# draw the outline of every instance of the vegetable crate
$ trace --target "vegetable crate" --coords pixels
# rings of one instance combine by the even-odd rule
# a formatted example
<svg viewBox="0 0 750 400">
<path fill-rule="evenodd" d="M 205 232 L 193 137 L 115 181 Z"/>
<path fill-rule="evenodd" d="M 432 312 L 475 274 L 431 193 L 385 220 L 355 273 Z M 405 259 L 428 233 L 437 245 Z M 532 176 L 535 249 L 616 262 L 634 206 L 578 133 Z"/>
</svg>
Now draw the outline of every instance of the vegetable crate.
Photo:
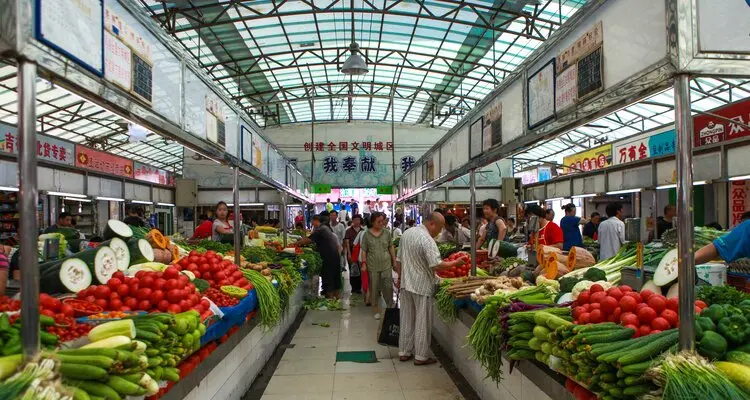
<svg viewBox="0 0 750 400">
<path fill-rule="evenodd" d="M 648 267 L 645 267 L 641 274 L 640 278 L 637 277 L 637 269 L 633 267 L 624 267 L 621 271 L 621 284 L 624 285 L 630 286 L 633 290 L 640 291 L 644 283 L 649 280 L 653 279 L 653 271 L 649 270 Z"/>
</svg>

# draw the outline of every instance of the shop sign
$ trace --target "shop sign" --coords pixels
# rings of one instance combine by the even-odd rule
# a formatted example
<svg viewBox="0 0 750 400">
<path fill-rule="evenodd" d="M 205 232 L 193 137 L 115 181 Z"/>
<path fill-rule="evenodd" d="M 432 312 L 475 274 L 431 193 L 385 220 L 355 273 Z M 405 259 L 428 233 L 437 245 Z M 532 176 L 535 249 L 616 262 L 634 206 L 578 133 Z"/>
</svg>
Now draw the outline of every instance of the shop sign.
<svg viewBox="0 0 750 400">
<path fill-rule="evenodd" d="M 73 166 L 74 164 L 74 144 L 44 135 L 37 134 L 37 155 L 40 160 L 45 161 Z M 19 140 L 16 127 L 4 124 L 0 124 L 0 152 L 14 154 L 18 154 Z"/>
<path fill-rule="evenodd" d="M 675 132 L 673 128 L 669 130 L 648 136 L 642 135 L 632 140 L 620 143 L 613 144 L 614 148 L 613 157 L 613 163 L 617 165 L 665 155 L 673 154 L 675 150 Z"/>
<path fill-rule="evenodd" d="M 174 186 L 175 182 L 174 176 L 167 171 L 160 169 L 138 162 L 134 162 L 134 179 L 162 185 Z"/>
<path fill-rule="evenodd" d="M 556 68 L 558 73 L 569 67 L 574 65 L 579 59 L 600 47 L 603 43 L 603 25 L 602 21 L 598 21 L 586 32 L 568 47 L 563 50 L 556 58 Z"/>
<path fill-rule="evenodd" d="M 611 165 L 612 159 L 612 144 L 607 144 L 602 146 L 591 149 L 563 158 L 563 163 L 565 167 L 564 173 L 569 173 L 586 172 L 605 168 Z"/>
<path fill-rule="evenodd" d="M 551 179 L 552 177 L 552 168 L 550 167 L 538 167 L 537 172 L 538 170 L 538 177 L 537 182 L 543 182 Z"/>
<path fill-rule="evenodd" d="M 305 152 L 320 152 L 327 151 L 331 152 L 342 151 L 393 151 L 394 149 L 393 142 L 385 142 L 379 141 L 375 142 L 369 141 L 361 141 L 363 142 L 354 141 L 350 142 L 346 141 L 334 142 L 332 141 L 328 143 L 320 142 L 305 142 L 303 146 Z"/>
<path fill-rule="evenodd" d="M 713 110 L 710 113 L 738 122 L 734 123 L 709 115 L 702 114 L 694 117 L 694 141 L 696 147 L 717 143 L 727 140 L 731 140 L 742 137 L 750 136 L 750 130 L 743 125 L 750 125 L 750 98 L 745 100 L 733 103 L 719 109 Z"/>
<path fill-rule="evenodd" d="M 133 161 L 113 155 L 88 148 L 80 145 L 75 145 L 75 152 L 76 156 L 75 165 L 78 167 L 90 170 L 124 177 L 133 178 L 134 173 L 133 168 Z"/>
<path fill-rule="evenodd" d="M 536 183 L 539 181 L 538 172 L 537 168 L 534 169 L 522 171 L 518 173 L 517 177 L 520 177 L 523 185 L 528 185 Z"/>
<path fill-rule="evenodd" d="M 577 100 L 578 89 L 577 72 L 577 68 L 569 68 L 557 74 L 556 78 L 555 93 L 555 107 L 557 112 L 559 112 L 574 105 Z"/>
<path fill-rule="evenodd" d="M 389 185 L 385 185 L 387 186 L 377 186 L 376 191 L 377 195 L 392 195 L 394 191 L 393 190 L 393 186 Z"/>
<path fill-rule="evenodd" d="M 327 194 L 331 193 L 331 185 L 325 184 L 313 184 L 312 193 L 317 194 Z"/>
<path fill-rule="evenodd" d="M 746 181 L 731 181 L 731 214 L 730 227 L 738 225 L 741 221 L 742 216 L 746 209 L 747 193 Z"/>
<path fill-rule="evenodd" d="M 377 161 L 375 157 L 371 156 L 362 156 L 358 158 L 354 156 L 347 156 L 339 157 L 331 155 L 323 157 L 321 166 L 325 174 L 337 174 L 341 172 L 349 174 L 356 173 L 373 173 L 377 172 Z"/>
</svg>

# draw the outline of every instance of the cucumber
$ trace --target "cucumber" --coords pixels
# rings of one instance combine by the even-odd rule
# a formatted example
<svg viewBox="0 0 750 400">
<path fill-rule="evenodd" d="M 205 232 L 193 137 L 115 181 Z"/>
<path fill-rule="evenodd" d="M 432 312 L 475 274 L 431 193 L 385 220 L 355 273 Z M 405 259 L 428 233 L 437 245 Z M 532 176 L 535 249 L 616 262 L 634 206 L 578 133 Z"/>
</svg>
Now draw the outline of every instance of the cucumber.
<svg viewBox="0 0 750 400">
<path fill-rule="evenodd" d="M 72 379 L 93 380 L 101 380 L 106 379 L 108 374 L 106 370 L 102 368 L 91 365 L 66 363 L 62 363 L 60 366 L 60 373 L 63 377 Z"/>
<path fill-rule="evenodd" d="M 658 356 L 672 346 L 678 339 L 678 334 L 677 329 L 668 330 L 669 334 L 645 345 L 638 349 L 630 352 L 617 359 L 618 365 L 623 366 L 642 362 Z"/>
<path fill-rule="evenodd" d="M 630 386 L 624 389 L 622 393 L 623 395 L 628 396 L 635 397 L 643 395 L 651 391 L 652 387 L 647 384 L 640 384 L 638 385 Z"/>
<path fill-rule="evenodd" d="M 138 384 L 131 382 L 125 379 L 118 376 L 110 376 L 106 384 L 122 395 L 133 396 L 141 396 L 145 394 L 145 389 L 141 388 Z"/>
<path fill-rule="evenodd" d="M 610 343 L 614 341 L 628 340 L 635 334 L 635 330 L 630 328 L 626 329 L 620 330 L 608 333 L 604 333 L 583 335 L 582 342 L 587 344 L 606 343 Z"/>
<path fill-rule="evenodd" d="M 132 239 L 128 241 L 128 247 L 130 254 L 130 265 L 139 264 L 149 262 L 153 262 L 154 258 L 154 254 L 153 249 L 148 241 L 144 239 Z"/>
<path fill-rule="evenodd" d="M 617 350 L 599 355 L 596 360 L 600 362 L 613 362 L 617 361 L 619 357 L 629 353 L 630 351 L 638 349 L 658 339 L 668 335 L 672 331 L 665 331 L 659 334 L 643 336 L 635 339 L 630 340 L 628 345 Z"/>
<path fill-rule="evenodd" d="M 726 355 L 726 361 L 744 365 L 746 366 L 750 366 L 750 354 L 744 352 L 738 351 L 729 351 Z"/>
<path fill-rule="evenodd" d="M 110 219 L 108 222 L 103 234 L 104 239 L 107 240 L 116 237 L 127 240 L 133 236 L 133 232 L 130 226 L 121 221 L 113 219 Z"/>
<path fill-rule="evenodd" d="M 81 389 L 76 387 L 70 387 L 73 400 L 91 400 L 90 395 L 89 397 L 88 393 Z"/>
<path fill-rule="evenodd" d="M 117 264 L 117 269 L 124 272 L 130 264 L 131 256 L 128 244 L 123 240 L 117 237 L 110 240 L 106 245 L 110 247 L 114 252 Z"/>
<path fill-rule="evenodd" d="M 652 365 L 652 361 L 648 360 L 640 363 L 627 365 L 620 370 L 630 375 L 636 376 L 640 379 L 640 375 L 646 372 Z"/>
<path fill-rule="evenodd" d="M 79 355 L 57 354 L 57 358 L 64 364 L 79 364 L 90 365 L 109 370 L 113 367 L 114 363 L 115 363 L 113 359 L 105 356 L 99 355 Z"/>
<path fill-rule="evenodd" d="M 87 392 L 91 396 L 98 396 L 110 400 L 121 400 L 122 398 L 119 393 L 109 386 L 103 383 L 88 381 L 68 379 L 65 379 L 64 383 L 70 386 L 76 387 Z"/>
</svg>

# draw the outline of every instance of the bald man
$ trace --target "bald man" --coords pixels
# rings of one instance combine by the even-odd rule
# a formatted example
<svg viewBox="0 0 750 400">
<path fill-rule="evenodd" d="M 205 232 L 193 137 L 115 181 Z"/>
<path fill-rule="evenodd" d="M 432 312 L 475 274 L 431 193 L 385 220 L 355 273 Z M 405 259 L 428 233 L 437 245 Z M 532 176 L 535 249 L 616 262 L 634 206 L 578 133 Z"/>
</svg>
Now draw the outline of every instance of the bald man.
<svg viewBox="0 0 750 400">
<path fill-rule="evenodd" d="M 442 260 L 436 243 L 433 238 L 439 234 L 445 225 L 445 220 L 442 214 L 434 212 L 425 217 L 422 224 L 403 233 L 398 250 L 396 271 L 399 276 L 396 283 L 400 288 L 400 314 L 399 357 L 400 361 L 405 362 L 414 358 L 414 365 L 427 365 L 437 362 L 431 355 L 430 347 L 432 323 L 432 311 L 433 297 L 437 280 L 435 270 L 464 265 L 463 259 L 449 262 Z"/>
</svg>

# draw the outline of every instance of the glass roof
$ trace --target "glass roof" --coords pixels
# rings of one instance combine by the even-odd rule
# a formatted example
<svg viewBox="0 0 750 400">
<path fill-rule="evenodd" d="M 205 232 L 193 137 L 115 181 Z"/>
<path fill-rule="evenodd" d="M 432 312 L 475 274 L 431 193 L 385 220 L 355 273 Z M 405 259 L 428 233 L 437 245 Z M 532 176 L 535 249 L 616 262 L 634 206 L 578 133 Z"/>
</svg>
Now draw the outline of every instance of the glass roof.
<svg viewBox="0 0 750 400">
<path fill-rule="evenodd" d="M 429 123 L 446 128 L 452 127 L 466 111 L 473 107 L 587 1 L 581 0 L 358 0 L 279 1 L 191 0 L 180 2 L 166 2 L 158 0 L 140 0 L 154 19 L 183 45 L 222 88 L 254 117 L 261 126 L 298 122 L 342 120 L 381 120 L 411 123 Z M 345 75 L 338 70 L 349 55 L 353 24 L 355 38 L 368 65 L 369 74 L 357 76 Z"/>
<path fill-rule="evenodd" d="M 518 172 L 545 163 L 562 164 L 563 157 L 578 153 L 595 147 L 654 129 L 666 125 L 674 123 L 674 92 L 671 88 L 601 118 L 552 139 L 539 142 L 529 149 L 515 155 L 514 170 Z M 691 81 L 691 109 L 699 111 L 706 111 L 750 97 L 750 80 L 730 79 L 698 78 Z"/>
<path fill-rule="evenodd" d="M 144 141 L 130 143 L 127 128 L 127 121 L 118 116 L 59 87 L 38 77 L 36 87 L 37 132 L 84 145 L 177 173 L 181 173 L 183 149 L 180 144 L 166 139 L 154 133 L 149 133 Z M 18 122 L 17 72 L 15 66 L 0 64 L 0 122 L 16 126 Z"/>
</svg>

